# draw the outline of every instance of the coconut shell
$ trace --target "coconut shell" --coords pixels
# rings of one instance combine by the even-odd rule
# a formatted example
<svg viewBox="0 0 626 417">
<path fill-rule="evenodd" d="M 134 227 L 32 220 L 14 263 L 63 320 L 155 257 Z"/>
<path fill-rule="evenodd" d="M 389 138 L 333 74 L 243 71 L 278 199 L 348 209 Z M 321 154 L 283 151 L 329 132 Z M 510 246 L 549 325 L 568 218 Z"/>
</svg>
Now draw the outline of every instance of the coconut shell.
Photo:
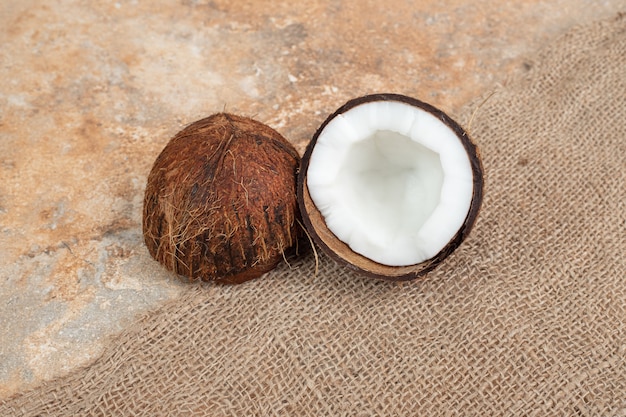
<svg viewBox="0 0 626 417">
<path fill-rule="evenodd" d="M 378 278 L 395 281 L 403 281 L 415 279 L 433 270 L 458 247 L 470 232 L 477 218 L 483 197 L 483 170 L 481 160 L 477 148 L 463 128 L 443 112 L 431 105 L 410 97 L 396 94 L 374 94 L 350 100 L 327 118 L 318 129 L 308 145 L 302 158 L 298 179 L 298 203 L 303 222 L 313 240 L 325 253 L 336 261 L 362 274 Z M 444 248 L 435 256 L 423 262 L 414 265 L 404 266 L 390 266 L 381 264 L 355 252 L 345 243 L 336 237 L 327 226 L 321 213 L 315 205 L 309 193 L 307 185 L 307 173 L 312 152 L 319 136 L 330 121 L 337 116 L 359 105 L 376 101 L 399 101 L 422 109 L 432 114 L 454 131 L 467 152 L 473 174 L 473 195 L 469 210 L 462 226 Z"/>
<path fill-rule="evenodd" d="M 285 257 L 284 252 L 296 242 L 298 233 L 297 223 L 296 178 L 300 158 L 294 147 L 276 131 L 256 120 L 225 113 L 219 113 L 191 124 L 174 136 L 156 159 L 148 177 L 144 200 L 143 217 L 143 231 L 145 243 L 152 257 L 173 272 L 193 279 L 238 283 L 253 279 L 274 268 Z"/>
</svg>

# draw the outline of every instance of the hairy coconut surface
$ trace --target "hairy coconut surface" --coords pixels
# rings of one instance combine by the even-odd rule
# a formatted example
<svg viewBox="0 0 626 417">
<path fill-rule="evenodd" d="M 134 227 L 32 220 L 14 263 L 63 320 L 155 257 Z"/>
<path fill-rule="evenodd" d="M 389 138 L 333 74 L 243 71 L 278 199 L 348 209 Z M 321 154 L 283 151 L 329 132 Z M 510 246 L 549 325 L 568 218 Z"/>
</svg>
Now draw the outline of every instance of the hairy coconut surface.
<svg viewBox="0 0 626 417">
<path fill-rule="evenodd" d="M 252 279 L 272 269 L 284 256 L 284 251 L 293 245 L 297 238 L 296 174 L 299 163 L 299 155 L 293 146 L 272 128 L 252 119 L 225 113 L 219 113 L 193 123 L 174 136 L 156 159 L 148 178 L 144 200 L 143 223 L 144 240 L 151 255 L 168 269 L 181 275 L 204 280 L 237 283 Z"/>
<path fill-rule="evenodd" d="M 432 106 L 412 98 L 395 94 L 375 94 L 351 100 L 330 116 L 316 132 L 304 155 L 298 181 L 298 198 L 305 225 L 320 247 L 331 256 L 357 270 L 374 276 L 395 280 L 413 279 L 431 270 L 457 248 L 474 225 L 482 199 L 483 183 L 481 162 L 475 146 L 462 128 L 445 114 Z"/>
</svg>

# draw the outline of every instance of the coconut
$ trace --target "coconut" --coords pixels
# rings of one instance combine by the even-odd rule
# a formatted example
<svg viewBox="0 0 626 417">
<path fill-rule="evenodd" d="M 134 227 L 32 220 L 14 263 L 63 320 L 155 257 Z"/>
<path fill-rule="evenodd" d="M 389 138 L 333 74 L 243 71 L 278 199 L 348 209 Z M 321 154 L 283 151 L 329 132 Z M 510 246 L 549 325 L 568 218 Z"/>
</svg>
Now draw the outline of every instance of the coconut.
<svg viewBox="0 0 626 417">
<path fill-rule="evenodd" d="M 294 147 L 275 130 L 253 119 L 225 113 L 219 113 L 191 124 L 174 136 L 156 159 L 148 177 L 144 200 L 143 217 L 143 230 L 145 243 L 151 255 L 169 270 L 189 278 L 232 283 L 239 283 L 255 278 L 272 269 L 284 258 L 286 250 L 293 246 L 298 236 L 296 190 L 296 177 L 300 158 Z"/>
<path fill-rule="evenodd" d="M 305 227 L 321 249 L 333 258 L 364 274 L 391 280 L 410 280 L 431 271 L 455 250 L 469 233 L 477 217 L 483 194 L 483 172 L 478 152 L 468 135 L 455 121 L 433 106 L 413 98 L 395 94 L 374 94 L 349 101 L 326 119 L 311 140 L 302 159 L 298 180 L 298 201 Z"/>
</svg>

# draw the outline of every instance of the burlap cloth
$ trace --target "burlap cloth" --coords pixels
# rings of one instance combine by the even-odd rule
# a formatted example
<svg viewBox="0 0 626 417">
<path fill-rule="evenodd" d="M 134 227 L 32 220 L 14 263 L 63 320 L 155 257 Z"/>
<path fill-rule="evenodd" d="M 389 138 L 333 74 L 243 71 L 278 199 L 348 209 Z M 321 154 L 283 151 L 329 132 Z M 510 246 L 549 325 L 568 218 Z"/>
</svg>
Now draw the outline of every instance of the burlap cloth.
<svg viewBox="0 0 626 417">
<path fill-rule="evenodd" d="M 523 78 L 499 90 L 480 109 L 470 130 L 482 151 L 487 178 L 484 206 L 472 235 L 448 261 L 421 281 L 395 284 L 355 276 L 321 256 L 319 274 L 314 276 L 315 263 L 312 254 L 242 286 L 192 285 L 183 297 L 144 317 L 122 334 L 92 366 L 0 403 L 0 415 L 126 415 L 198 415 L 202 416 L 329 415 L 453 415 L 626 416 L 626 18 L 622 16 L 573 30 L 539 55 Z"/>
</svg>

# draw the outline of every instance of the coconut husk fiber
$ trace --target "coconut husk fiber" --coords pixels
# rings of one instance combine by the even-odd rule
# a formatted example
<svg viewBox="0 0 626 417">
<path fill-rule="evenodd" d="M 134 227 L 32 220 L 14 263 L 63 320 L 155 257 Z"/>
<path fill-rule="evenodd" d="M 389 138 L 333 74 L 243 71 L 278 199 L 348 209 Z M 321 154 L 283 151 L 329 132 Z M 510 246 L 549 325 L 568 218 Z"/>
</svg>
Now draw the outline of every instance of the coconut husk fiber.
<svg viewBox="0 0 626 417">
<path fill-rule="evenodd" d="M 239 286 L 192 284 L 183 296 L 137 321 L 111 344 L 100 359 L 87 368 L 1 402 L 0 415 L 100 416 L 105 415 L 144 416 L 166 415 L 221 416 L 463 415 L 626 416 L 626 17 L 620 17 L 574 29 L 537 56 L 528 72 L 499 90 L 479 109 L 470 129 L 482 153 L 486 177 L 485 199 L 477 224 L 468 239 L 444 264 L 421 280 L 400 284 L 358 277 L 320 254 L 318 276 L 312 253 L 284 265 L 261 278 Z"/>
</svg>

